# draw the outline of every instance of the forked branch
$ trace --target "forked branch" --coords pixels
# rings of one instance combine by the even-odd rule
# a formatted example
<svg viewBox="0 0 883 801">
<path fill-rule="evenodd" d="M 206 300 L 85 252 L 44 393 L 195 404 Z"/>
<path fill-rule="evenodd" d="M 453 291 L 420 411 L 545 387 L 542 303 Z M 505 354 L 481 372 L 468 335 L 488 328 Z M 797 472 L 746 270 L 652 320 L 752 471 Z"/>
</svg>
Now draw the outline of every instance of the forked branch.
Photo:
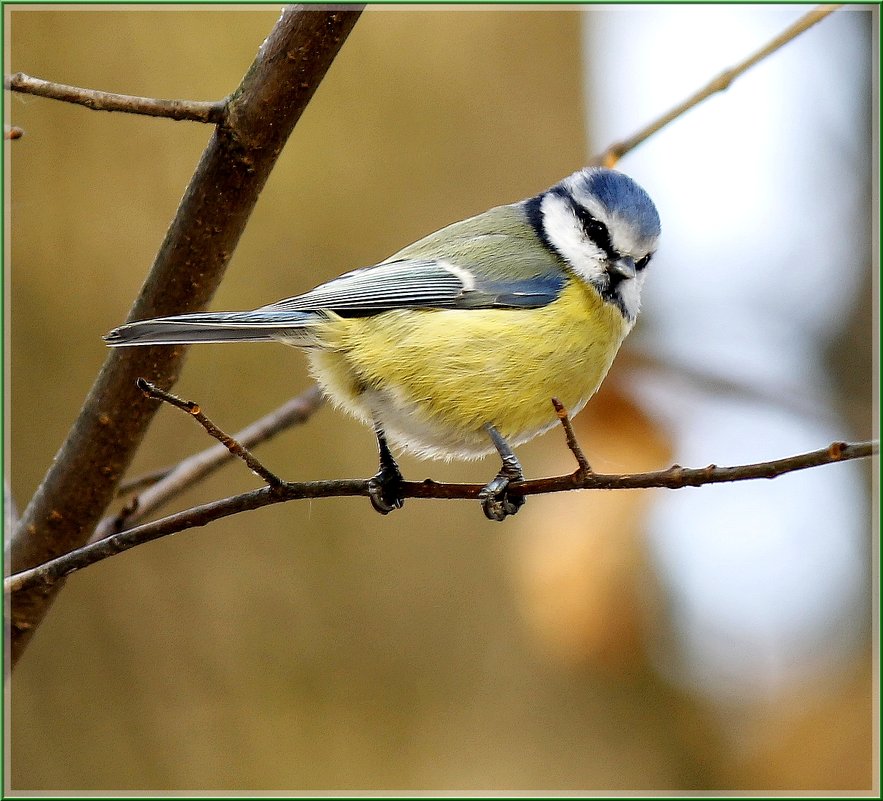
<svg viewBox="0 0 883 801">
<path fill-rule="evenodd" d="M 133 526 L 155 509 L 183 492 L 211 474 L 234 456 L 222 442 L 189 457 L 177 464 L 144 476 L 122 482 L 119 488 L 121 494 L 138 491 L 122 511 L 104 518 L 96 528 L 89 541 L 93 542 Z M 232 436 L 245 449 L 251 449 L 294 425 L 305 423 L 323 405 L 323 397 L 318 387 L 314 386 L 299 395 L 294 397 Z"/>
<path fill-rule="evenodd" d="M 242 459 L 252 472 L 263 479 L 270 487 L 280 486 L 284 482 L 268 469 L 247 449 L 234 438 L 221 430 L 207 417 L 202 412 L 198 404 L 192 401 L 186 401 L 172 394 L 161 389 L 143 378 L 137 378 L 136 385 L 148 397 L 159 399 L 184 411 L 192 416 L 205 429 L 208 434 L 216 439 L 235 457 Z"/>
</svg>

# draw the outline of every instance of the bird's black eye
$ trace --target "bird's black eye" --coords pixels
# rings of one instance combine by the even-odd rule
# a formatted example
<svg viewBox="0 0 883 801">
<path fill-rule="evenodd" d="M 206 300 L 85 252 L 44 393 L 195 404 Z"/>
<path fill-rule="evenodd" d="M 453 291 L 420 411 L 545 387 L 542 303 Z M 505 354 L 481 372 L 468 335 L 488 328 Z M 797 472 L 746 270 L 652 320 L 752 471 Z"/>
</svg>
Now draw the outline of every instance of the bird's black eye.
<svg viewBox="0 0 883 801">
<path fill-rule="evenodd" d="M 581 225 L 587 236 L 600 248 L 610 256 L 613 251 L 607 226 L 592 216 L 585 208 L 578 204 L 574 204 L 574 209 Z"/>
<path fill-rule="evenodd" d="M 638 271 L 645 269 L 651 260 L 653 254 L 647 254 L 635 263 L 635 269 Z"/>
</svg>

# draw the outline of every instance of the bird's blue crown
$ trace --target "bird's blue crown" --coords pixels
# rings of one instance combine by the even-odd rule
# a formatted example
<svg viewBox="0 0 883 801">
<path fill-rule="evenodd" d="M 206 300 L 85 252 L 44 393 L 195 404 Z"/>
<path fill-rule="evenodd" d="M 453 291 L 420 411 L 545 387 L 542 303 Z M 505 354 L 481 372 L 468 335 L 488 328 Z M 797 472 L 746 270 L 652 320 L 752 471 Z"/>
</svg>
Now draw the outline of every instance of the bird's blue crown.
<svg viewBox="0 0 883 801">
<path fill-rule="evenodd" d="M 616 217 L 629 222 L 641 239 L 652 240 L 659 237 L 661 228 L 659 216 L 654 204 L 645 190 L 624 173 L 604 168 L 589 168 L 576 173 L 562 183 L 569 182 L 569 189 L 578 198 L 584 194 L 594 197 L 608 212 L 610 216 Z"/>
</svg>

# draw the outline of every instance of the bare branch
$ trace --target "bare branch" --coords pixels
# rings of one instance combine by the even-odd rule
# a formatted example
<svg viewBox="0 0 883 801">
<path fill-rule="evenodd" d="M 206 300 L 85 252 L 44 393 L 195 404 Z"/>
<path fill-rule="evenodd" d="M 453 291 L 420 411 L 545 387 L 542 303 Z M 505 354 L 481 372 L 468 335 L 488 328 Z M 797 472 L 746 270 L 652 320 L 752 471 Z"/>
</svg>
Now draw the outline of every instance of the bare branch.
<svg viewBox="0 0 883 801">
<path fill-rule="evenodd" d="M 116 496 L 122 496 L 149 487 L 153 486 L 168 476 L 176 469 L 177 465 L 172 465 L 154 470 L 150 472 L 121 481 L 116 490 Z M 229 452 L 223 449 L 223 456 L 230 456 Z"/>
<path fill-rule="evenodd" d="M 608 475 L 593 473 L 581 479 L 575 475 L 556 478 L 534 480 L 512 485 L 507 490 L 511 492 L 520 492 L 525 495 L 546 493 L 570 489 L 629 489 L 660 488 L 677 489 L 720 483 L 759 479 L 772 479 L 784 474 L 843 461 L 867 458 L 879 453 L 879 441 L 868 441 L 859 443 L 835 442 L 826 448 L 776 460 L 722 468 L 713 464 L 703 468 L 684 468 L 679 465 L 674 465 L 665 470 L 636 474 L 612 474 Z"/>
<path fill-rule="evenodd" d="M 35 587 L 49 588 L 68 574 L 144 543 L 191 528 L 202 526 L 223 517 L 295 499 L 364 496 L 369 495 L 369 482 L 365 480 L 337 480 L 302 483 L 284 483 L 277 487 L 267 487 L 199 506 L 111 536 L 71 552 L 31 569 L 18 572 L 4 580 L 4 591 L 8 593 Z M 512 494 L 531 495 L 582 489 L 604 489 L 679 488 L 762 478 L 773 478 L 787 473 L 833 463 L 869 457 L 879 453 L 879 443 L 875 441 L 852 444 L 837 442 L 827 448 L 774 461 L 730 467 L 709 466 L 697 469 L 689 469 L 674 465 L 666 470 L 639 474 L 608 475 L 593 473 L 581 476 L 579 471 L 570 475 L 513 483 L 506 490 Z M 402 482 L 402 495 L 409 498 L 476 499 L 485 486 L 480 484 L 440 484 L 427 479 L 422 482 Z"/>
<path fill-rule="evenodd" d="M 130 487 L 152 485 L 117 515 L 107 517 L 100 522 L 89 541 L 94 542 L 130 527 L 158 507 L 230 461 L 232 454 L 222 443 L 211 447 L 184 460 L 177 465 L 141 478 L 141 485 L 129 482 Z M 234 438 L 245 448 L 252 448 L 293 425 L 306 422 L 323 403 L 323 397 L 318 387 L 314 386 L 235 434 Z"/>
<path fill-rule="evenodd" d="M 552 398 L 552 402 L 565 433 L 566 443 L 568 447 L 574 455 L 578 464 L 578 469 L 577 474 L 579 478 L 583 478 L 593 473 L 592 469 L 580 446 L 574 431 L 572 425 L 568 412 L 562 403 L 556 398 Z"/>
<path fill-rule="evenodd" d="M 284 482 L 268 469 L 242 445 L 215 425 L 211 420 L 202 413 L 198 404 L 192 401 L 186 401 L 170 393 L 164 391 L 142 378 L 138 378 L 135 385 L 147 396 L 161 400 L 188 413 L 198 421 L 209 435 L 216 439 L 234 456 L 244 461 L 251 471 L 260 477 L 270 486 L 279 486 Z"/>
<path fill-rule="evenodd" d="M 215 292 L 264 185 L 290 133 L 361 13 L 362 6 L 305 8 L 286 6 L 242 81 L 231 95 L 223 122 L 217 126 L 186 191 L 141 292 L 128 315 L 130 321 L 203 309 Z M 135 386 L 135 379 L 143 375 L 161 388 L 171 387 L 181 368 L 186 348 L 149 348 L 111 350 L 79 415 L 21 519 L 9 547 L 10 568 L 17 573 L 75 549 L 87 541 L 112 498 L 159 404 L 143 396 Z M 44 585 L 14 594 L 11 611 L 11 657 L 14 666 L 50 605 L 56 591 Z"/>
<path fill-rule="evenodd" d="M 811 27 L 841 7 L 840 4 L 819 6 L 805 15 L 745 60 L 723 72 L 704 87 L 662 116 L 634 134 L 627 139 L 609 146 L 606 151 L 593 159 L 592 164 L 613 168 L 621 158 L 656 133 L 697 105 L 716 93 L 725 91 L 735 79 Z"/>
<path fill-rule="evenodd" d="M 215 101 L 167 100 L 113 93 L 83 88 L 52 82 L 18 72 L 5 77 L 5 88 L 12 91 L 81 105 L 93 110 L 130 113 L 177 120 L 184 120 L 215 124 L 223 122 L 228 100 Z"/>
</svg>

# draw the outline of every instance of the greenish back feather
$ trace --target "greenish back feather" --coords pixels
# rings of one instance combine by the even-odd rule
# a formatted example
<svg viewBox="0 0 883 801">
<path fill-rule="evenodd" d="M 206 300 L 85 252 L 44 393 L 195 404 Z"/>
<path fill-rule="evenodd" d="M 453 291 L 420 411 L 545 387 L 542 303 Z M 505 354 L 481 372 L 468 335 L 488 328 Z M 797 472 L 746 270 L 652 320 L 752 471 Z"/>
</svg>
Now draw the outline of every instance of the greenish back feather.
<svg viewBox="0 0 883 801">
<path fill-rule="evenodd" d="M 496 207 L 481 214 L 452 224 L 423 238 L 392 255 L 386 262 L 408 259 L 427 259 L 444 260 L 473 273 L 480 280 L 515 281 L 548 276 L 550 272 L 564 276 L 568 272 L 566 263 L 541 243 L 527 220 L 524 202 Z"/>
</svg>

